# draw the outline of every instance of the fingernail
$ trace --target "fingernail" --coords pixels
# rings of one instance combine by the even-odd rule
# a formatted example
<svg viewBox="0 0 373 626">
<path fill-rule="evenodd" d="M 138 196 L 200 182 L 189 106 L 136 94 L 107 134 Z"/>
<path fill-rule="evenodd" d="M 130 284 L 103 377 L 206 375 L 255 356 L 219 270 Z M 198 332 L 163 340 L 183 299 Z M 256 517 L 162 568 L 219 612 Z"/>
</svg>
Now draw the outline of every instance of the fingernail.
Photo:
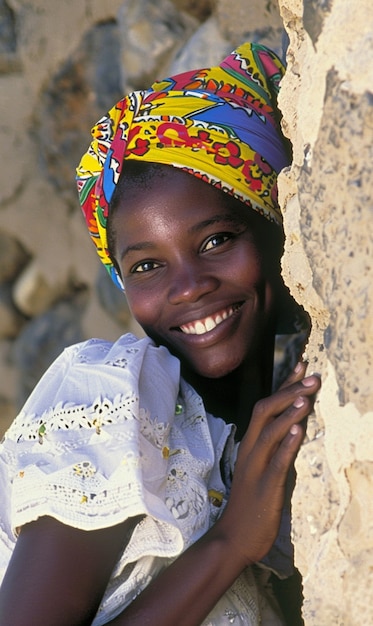
<svg viewBox="0 0 373 626">
<path fill-rule="evenodd" d="M 302 382 L 303 386 L 308 387 L 310 387 L 314 385 L 315 383 L 315 374 L 312 374 L 312 375 L 303 379 Z"/>
<path fill-rule="evenodd" d="M 296 398 L 293 404 L 293 405 L 295 408 L 299 408 L 303 406 L 304 404 L 304 398 L 300 396 Z"/>
<path fill-rule="evenodd" d="M 294 373 L 299 373 L 301 371 L 302 367 L 302 362 L 298 362 L 294 369 Z"/>
<path fill-rule="evenodd" d="M 299 431 L 299 426 L 297 424 L 293 424 L 290 429 L 290 434 L 292 435 L 296 435 Z"/>
</svg>

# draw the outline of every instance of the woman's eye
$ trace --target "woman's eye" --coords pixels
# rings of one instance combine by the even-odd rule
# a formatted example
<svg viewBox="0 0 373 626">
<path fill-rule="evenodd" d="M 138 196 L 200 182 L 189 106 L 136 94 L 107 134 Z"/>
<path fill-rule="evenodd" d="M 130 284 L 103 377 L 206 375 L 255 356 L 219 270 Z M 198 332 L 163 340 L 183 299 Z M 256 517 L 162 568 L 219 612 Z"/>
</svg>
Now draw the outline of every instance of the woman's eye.
<svg viewBox="0 0 373 626">
<path fill-rule="evenodd" d="M 148 272 L 159 267 L 159 264 L 154 261 L 144 261 L 137 264 L 131 269 L 131 273 L 143 273 Z"/>
<path fill-rule="evenodd" d="M 202 252 L 207 251 L 215 248 L 221 245 L 231 238 L 230 234 L 225 233 L 222 233 L 214 235 L 213 236 L 206 240 L 202 247 Z"/>
</svg>

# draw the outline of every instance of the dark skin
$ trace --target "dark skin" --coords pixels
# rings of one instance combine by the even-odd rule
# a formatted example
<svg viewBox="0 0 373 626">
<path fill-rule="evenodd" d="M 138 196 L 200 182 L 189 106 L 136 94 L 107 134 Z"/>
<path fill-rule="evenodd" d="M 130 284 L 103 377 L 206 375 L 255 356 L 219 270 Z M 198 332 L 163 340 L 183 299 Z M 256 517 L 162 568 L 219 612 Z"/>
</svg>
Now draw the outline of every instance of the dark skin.
<svg viewBox="0 0 373 626">
<path fill-rule="evenodd" d="M 216 379 L 202 379 L 187 367 L 183 368 L 183 375 L 204 399 L 205 407 L 211 414 L 220 416 L 228 423 L 235 423 L 236 429 L 236 438 L 239 442 L 244 435 L 248 426 L 247 419 L 247 411 L 251 413 L 258 399 L 264 397 L 269 394 L 271 388 L 272 372 L 272 362 L 262 368 L 255 366 L 250 370 L 246 367 L 240 368 L 220 379 L 218 385 Z M 263 348 L 263 357 L 269 354 L 273 354 L 273 336 L 267 338 L 271 343 L 267 350 Z M 261 372 L 268 373 L 268 378 L 260 373 Z M 232 415 L 236 416 L 232 421 Z"/>
<path fill-rule="evenodd" d="M 170 168 L 170 174 L 156 176 L 146 189 L 128 188 L 125 202 L 120 200 L 114 217 L 115 252 L 133 314 L 149 335 L 179 356 L 183 374 L 203 397 L 207 409 L 235 423 L 242 437 L 228 505 L 220 518 L 210 530 L 155 579 L 111 624 L 179 626 L 198 626 L 246 566 L 260 560 L 268 551 L 277 536 L 287 477 L 304 436 L 304 422 L 311 409 L 320 384 L 318 376 L 305 377 L 306 365 L 301 362 L 280 390 L 270 396 L 276 311 L 275 300 L 276 288 L 262 260 L 256 237 L 236 206 L 228 210 L 220 194 L 201 181 Z M 0 623 L 9 626 L 78 626 L 92 623 L 113 568 L 137 520 L 129 520 L 112 528 L 86 532 L 68 527 L 51 518 L 43 518 L 22 527 L 0 594 Z"/>
</svg>

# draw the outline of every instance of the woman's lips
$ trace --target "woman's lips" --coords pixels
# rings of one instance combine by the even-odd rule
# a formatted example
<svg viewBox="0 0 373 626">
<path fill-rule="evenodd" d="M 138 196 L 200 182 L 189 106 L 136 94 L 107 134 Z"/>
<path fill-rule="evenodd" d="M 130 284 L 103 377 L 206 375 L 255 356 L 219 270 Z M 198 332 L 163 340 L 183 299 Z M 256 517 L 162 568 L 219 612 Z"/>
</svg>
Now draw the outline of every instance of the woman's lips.
<svg viewBox="0 0 373 626">
<path fill-rule="evenodd" d="M 218 312 L 203 319 L 196 320 L 180 326 L 179 328 L 183 333 L 191 335 L 202 335 L 209 332 L 224 321 L 230 317 L 240 308 L 241 304 L 237 304 L 228 307 L 225 309 Z"/>
</svg>

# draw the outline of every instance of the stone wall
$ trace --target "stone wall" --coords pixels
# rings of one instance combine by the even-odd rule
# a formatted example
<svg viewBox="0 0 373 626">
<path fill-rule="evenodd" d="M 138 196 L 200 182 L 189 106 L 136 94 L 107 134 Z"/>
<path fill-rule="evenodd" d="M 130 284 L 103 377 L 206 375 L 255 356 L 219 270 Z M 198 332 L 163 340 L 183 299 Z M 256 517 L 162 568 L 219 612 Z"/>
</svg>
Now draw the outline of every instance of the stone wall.
<svg viewBox="0 0 373 626">
<path fill-rule="evenodd" d="M 303 574 L 305 593 L 304 613 L 306 626 L 373 624 L 373 594 L 372 413 L 372 393 L 370 379 L 372 342 L 370 264 L 372 196 L 370 189 L 373 135 L 373 14 L 370 0 L 360 0 L 358 8 L 348 0 L 281 0 L 240 0 L 0 0 L 0 132 L 2 153 L 0 179 L 0 431 L 4 429 L 49 363 L 68 344 L 94 335 L 112 339 L 125 330 L 138 330 L 130 317 L 124 298 L 105 275 L 86 233 L 75 192 L 74 169 L 88 142 L 87 130 L 123 92 L 148 85 L 150 80 L 191 67 L 217 62 L 236 45 L 247 39 L 265 43 L 281 54 L 285 28 L 290 42 L 287 54 L 288 66 L 281 97 L 285 129 L 294 145 L 294 165 L 282 175 L 280 186 L 287 238 L 283 272 L 294 295 L 311 313 L 313 328 L 307 352 L 311 370 L 320 372 L 324 382 L 297 465 L 298 479 L 293 501 L 293 526 L 297 564 Z"/>
<path fill-rule="evenodd" d="M 287 281 L 294 295 L 312 315 L 313 328 L 307 351 L 311 370 L 322 373 L 323 385 L 316 407 L 316 416 L 309 421 L 308 438 L 297 461 L 298 481 L 293 500 L 293 526 L 297 563 L 303 574 L 305 595 L 304 614 L 307 626 L 373 624 L 373 488 L 372 278 L 373 152 L 373 8 L 370 0 L 362 0 L 357 4 L 344 0 L 280 0 L 281 14 L 290 39 L 287 73 L 282 85 L 281 102 L 286 130 L 293 142 L 294 157 L 291 169 L 283 174 L 280 187 L 285 216 L 287 247 L 283 263 Z"/>
</svg>

